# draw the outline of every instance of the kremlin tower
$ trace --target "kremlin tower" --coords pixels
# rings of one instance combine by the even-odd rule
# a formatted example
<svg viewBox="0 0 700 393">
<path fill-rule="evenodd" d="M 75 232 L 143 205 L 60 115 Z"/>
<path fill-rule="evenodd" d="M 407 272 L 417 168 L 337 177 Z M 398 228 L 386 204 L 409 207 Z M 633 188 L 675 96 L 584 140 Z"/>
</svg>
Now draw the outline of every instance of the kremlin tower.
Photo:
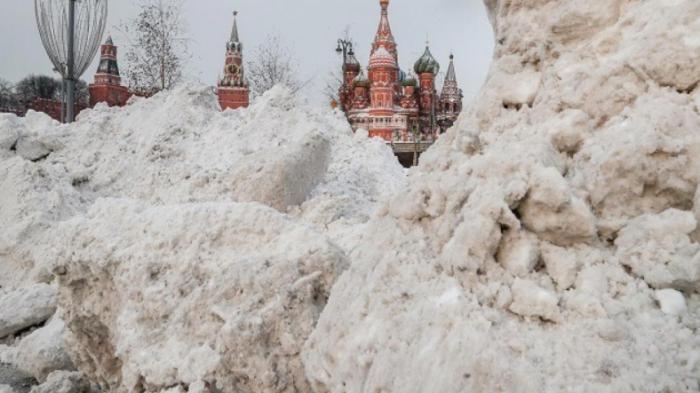
<svg viewBox="0 0 700 393">
<path fill-rule="evenodd" d="M 459 87 L 457 81 L 454 66 L 454 56 L 450 54 L 450 63 L 444 82 L 439 104 L 440 108 L 438 119 L 438 123 L 443 131 L 443 132 L 452 126 L 461 112 L 462 110 L 462 102 L 463 96 L 462 91 Z"/>
<path fill-rule="evenodd" d="M 390 0 L 380 0 L 381 15 L 377 32 L 372 46 L 366 77 L 352 50 L 344 57 L 343 72 L 343 83 L 339 90 L 340 106 L 345 113 L 354 130 L 362 128 L 368 130 L 370 137 L 379 137 L 392 144 L 397 155 L 408 145 L 421 145 L 421 151 L 425 150 L 440 134 L 454 122 L 462 108 L 462 95 L 457 83 L 452 55 L 450 59 L 450 64 L 441 96 L 437 93 L 436 80 L 440 67 L 427 46 L 422 56 L 414 63 L 413 70 L 414 74 L 408 75 L 402 71 L 399 65 L 397 45 L 390 27 L 388 9 Z"/>
<path fill-rule="evenodd" d="M 126 87 L 121 85 L 121 80 L 117 60 L 117 48 L 114 44 L 110 36 L 101 47 L 101 59 L 96 73 L 94 77 L 94 83 L 89 86 L 90 100 L 90 107 L 94 107 L 97 103 L 104 102 L 109 106 L 124 106 L 131 96 L 131 94 Z"/>
<path fill-rule="evenodd" d="M 223 110 L 228 109 L 236 109 L 249 106 L 249 90 L 247 81 L 244 74 L 242 54 L 242 44 L 239 39 L 236 16 L 238 12 L 234 12 L 234 18 L 232 31 L 230 39 L 226 46 L 227 50 L 224 71 L 224 75 L 220 80 L 218 84 L 217 93 L 220 105 Z"/>
</svg>

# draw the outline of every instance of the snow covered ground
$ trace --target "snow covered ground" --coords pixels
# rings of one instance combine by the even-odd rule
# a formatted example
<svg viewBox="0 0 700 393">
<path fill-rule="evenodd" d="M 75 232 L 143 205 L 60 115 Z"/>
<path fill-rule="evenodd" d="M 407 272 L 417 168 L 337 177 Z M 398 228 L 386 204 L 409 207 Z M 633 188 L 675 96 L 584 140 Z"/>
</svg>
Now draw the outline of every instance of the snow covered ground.
<svg viewBox="0 0 700 393">
<path fill-rule="evenodd" d="M 132 389 L 142 383 L 153 391 L 182 382 L 190 386 L 218 372 L 218 380 L 259 392 L 261 385 L 307 385 L 298 353 L 321 313 L 333 282 L 348 265 L 342 245 L 371 217 L 381 199 L 399 190 L 407 176 L 383 142 L 353 135 L 342 114 L 298 105 L 290 91 L 276 87 L 246 110 L 220 112 L 214 95 L 208 89 L 189 86 L 148 99 L 137 99 L 124 109 L 101 107 L 82 113 L 76 124 L 61 126 L 39 113 L 30 113 L 25 119 L 0 115 L 2 186 L 0 220 L 5 224 L 0 241 L 1 295 L 0 334 L 9 344 L 0 348 L 0 360 L 44 381 L 47 369 L 72 370 L 76 367 L 103 387 Z M 27 343 L 42 343 L 33 337 L 42 337 L 53 363 L 39 370 L 42 359 L 23 356 Z M 56 311 L 56 276 L 62 284 L 58 315 L 41 327 Z M 270 318 L 285 322 L 272 333 L 263 322 Z M 237 358 L 242 375 L 227 374 Z M 151 364 L 155 356 L 161 359 L 157 368 Z M 242 329 L 247 330 L 243 336 L 230 335 Z M 70 348 L 72 360 L 67 359 L 65 347 Z M 241 347 L 251 348 L 245 357 Z"/>
<path fill-rule="evenodd" d="M 190 86 L 118 109 L 101 107 L 83 113 L 75 125 L 60 126 L 42 115 L 0 116 L 0 338 L 0 378 L 9 368 L 21 375 L 0 389 L 20 391 L 30 376 L 40 383 L 35 392 L 60 391 L 58 385 L 115 392 L 313 392 L 320 393 L 401 392 L 700 392 L 700 70 L 700 3 L 694 0 L 602 0 L 578 1 L 486 0 L 496 35 L 495 61 L 481 95 L 411 172 L 401 169 L 383 143 L 352 134 L 341 114 L 299 105 L 285 89 L 274 89 L 247 110 L 219 112 L 212 92 Z"/>
</svg>

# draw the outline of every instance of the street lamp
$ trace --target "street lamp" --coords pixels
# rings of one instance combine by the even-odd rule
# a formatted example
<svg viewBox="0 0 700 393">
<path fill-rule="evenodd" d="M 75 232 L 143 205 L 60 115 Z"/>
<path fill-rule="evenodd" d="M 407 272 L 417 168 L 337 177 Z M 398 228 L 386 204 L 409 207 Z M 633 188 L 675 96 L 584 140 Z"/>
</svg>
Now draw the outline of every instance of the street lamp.
<svg viewBox="0 0 700 393">
<path fill-rule="evenodd" d="M 338 39 L 338 45 L 336 49 L 336 53 L 344 55 L 343 56 L 343 64 L 347 63 L 348 56 L 354 56 L 353 45 L 351 41 L 343 39 Z"/>
</svg>

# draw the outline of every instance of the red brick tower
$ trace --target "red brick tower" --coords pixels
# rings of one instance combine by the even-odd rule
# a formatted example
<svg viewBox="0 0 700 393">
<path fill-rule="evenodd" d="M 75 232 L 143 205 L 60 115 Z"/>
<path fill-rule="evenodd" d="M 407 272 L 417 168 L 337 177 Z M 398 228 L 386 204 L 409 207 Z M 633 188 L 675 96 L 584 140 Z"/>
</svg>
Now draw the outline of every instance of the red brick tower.
<svg viewBox="0 0 700 393">
<path fill-rule="evenodd" d="M 236 16 L 238 12 L 234 12 L 234 21 L 230 39 L 226 46 L 227 50 L 224 71 L 224 75 L 219 82 L 217 92 L 221 109 L 236 109 L 249 106 L 249 90 L 247 81 L 244 72 L 242 53 L 242 44 L 239 39 Z"/>
<path fill-rule="evenodd" d="M 397 121 L 395 104 L 398 100 L 398 95 L 400 91 L 397 46 L 390 28 L 388 17 L 388 10 L 389 0 L 380 0 L 381 12 L 381 18 L 372 48 L 368 69 L 370 103 L 369 113 L 370 123 L 368 129 L 370 137 L 380 137 L 388 141 L 392 140 Z"/>
<path fill-rule="evenodd" d="M 121 80 L 117 60 L 117 48 L 113 43 L 112 38 L 108 37 L 106 41 L 101 47 L 101 59 L 96 73 L 94 77 L 94 83 L 89 86 L 90 100 L 90 107 L 94 107 L 97 103 L 104 102 L 109 106 L 124 106 L 127 102 L 131 95 L 127 88 L 121 85 Z"/>
<path fill-rule="evenodd" d="M 438 109 L 437 94 L 435 86 L 435 78 L 438 73 L 440 68 L 439 64 L 432 55 L 427 44 L 426 45 L 425 52 L 416 62 L 414 66 L 414 71 L 419 77 L 420 113 L 420 123 L 423 133 L 432 134 L 437 134 L 437 121 L 436 114 Z"/>
</svg>

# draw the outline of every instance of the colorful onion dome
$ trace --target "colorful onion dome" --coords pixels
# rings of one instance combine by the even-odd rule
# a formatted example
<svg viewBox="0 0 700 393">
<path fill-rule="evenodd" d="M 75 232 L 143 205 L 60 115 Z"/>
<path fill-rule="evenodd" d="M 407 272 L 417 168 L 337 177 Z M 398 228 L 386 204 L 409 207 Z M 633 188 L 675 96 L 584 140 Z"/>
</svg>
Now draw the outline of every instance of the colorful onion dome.
<svg viewBox="0 0 700 393">
<path fill-rule="evenodd" d="M 415 87 L 417 86 L 417 81 L 413 73 L 410 73 L 402 82 L 402 86 L 406 87 L 410 86 Z"/>
<path fill-rule="evenodd" d="M 439 63 L 435 60 L 430 51 L 428 46 L 426 46 L 425 52 L 416 62 L 414 66 L 414 70 L 416 74 L 431 73 L 435 75 L 438 74 L 440 67 Z"/>
<path fill-rule="evenodd" d="M 368 87 L 370 86 L 370 82 L 368 78 L 367 78 L 362 70 L 360 70 L 360 73 L 354 78 L 353 82 L 353 86 L 358 87 Z"/>
<path fill-rule="evenodd" d="M 355 53 L 351 51 L 347 56 L 345 60 L 344 69 L 346 71 L 350 71 L 359 72 L 361 67 L 360 63 L 357 59 L 354 54 Z"/>
</svg>

